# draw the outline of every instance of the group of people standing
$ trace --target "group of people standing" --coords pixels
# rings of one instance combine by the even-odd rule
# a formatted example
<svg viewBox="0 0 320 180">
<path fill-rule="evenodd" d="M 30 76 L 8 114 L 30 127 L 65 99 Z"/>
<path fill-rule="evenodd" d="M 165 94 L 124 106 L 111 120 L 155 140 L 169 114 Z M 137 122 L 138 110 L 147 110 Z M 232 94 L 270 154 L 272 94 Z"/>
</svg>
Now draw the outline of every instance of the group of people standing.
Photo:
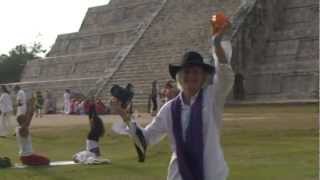
<svg viewBox="0 0 320 180">
<path fill-rule="evenodd" d="M 26 93 L 18 85 L 13 88 L 16 95 L 16 103 L 15 101 L 16 109 L 16 122 L 17 124 L 14 135 L 16 136 L 18 145 L 19 147 L 19 151 L 20 159 L 23 164 L 30 165 L 49 165 L 49 159 L 43 156 L 35 154 L 33 151 L 31 137 L 29 130 L 30 123 L 35 112 L 39 116 L 41 116 L 41 111 L 43 104 L 43 99 L 42 95 L 38 92 L 33 96 L 27 97 Z M 12 100 L 9 92 L 5 86 L 1 86 L 2 91 L 0 99 L 1 120 L 0 129 L 1 137 L 6 137 L 10 134 L 11 128 L 11 117 L 13 113 L 14 108 L 14 104 Z"/>
<path fill-rule="evenodd" d="M 11 124 L 11 118 L 13 111 L 13 104 L 11 98 L 10 93 L 5 86 L 1 86 L 1 88 L 0 105 L 1 116 L 0 123 L 0 137 L 6 137 L 10 133 L 12 125 Z"/>
<path fill-rule="evenodd" d="M 70 89 L 66 89 L 63 96 L 64 98 L 64 105 L 63 112 L 64 114 L 83 115 L 88 114 L 90 109 L 90 104 L 92 104 L 91 100 L 89 100 L 83 96 L 73 96 L 71 91 Z M 96 99 L 94 103 L 95 104 L 95 108 L 98 114 L 105 114 L 109 113 L 109 109 L 107 107 L 102 101 L 101 99 Z"/>
<path fill-rule="evenodd" d="M 15 104 L 13 103 L 12 98 L 9 91 L 6 86 L 2 85 L 1 87 L 0 106 L 1 115 L 0 124 L 0 137 L 6 137 L 11 133 L 13 125 L 12 124 L 11 120 L 14 114 L 14 110 L 16 110 L 16 116 L 19 117 L 20 115 L 25 113 L 27 109 L 26 100 L 27 102 L 26 97 L 27 98 L 25 93 L 19 86 L 15 86 L 14 89 L 13 89 L 16 95 L 16 100 Z M 37 100 L 41 101 L 36 104 L 33 105 L 38 107 L 36 108 L 40 110 L 39 111 L 37 110 L 37 114 L 41 115 L 41 113 L 42 105 L 41 105 L 43 98 L 40 100 L 40 95 L 39 97 L 38 95 Z M 16 105 L 16 109 L 14 109 L 14 105 Z"/>
<path fill-rule="evenodd" d="M 13 114 L 19 115 L 26 108 L 24 102 L 26 97 L 26 93 L 18 86 L 15 86 L 13 90 L 16 94 L 16 101 L 12 101 L 12 95 L 9 91 L 7 87 L 4 85 L 2 85 L 0 91 L 0 110 L 1 114 L 0 123 L 0 137 L 4 137 L 9 135 L 12 128 L 13 124 L 11 121 Z M 45 98 L 43 95 L 41 91 L 37 91 L 32 95 L 34 99 L 34 105 L 33 103 L 35 116 L 40 118 L 42 117 L 44 113 L 54 113 L 56 112 L 56 108 L 55 101 L 51 94 L 52 93 L 47 92 L 47 96 Z"/>
</svg>

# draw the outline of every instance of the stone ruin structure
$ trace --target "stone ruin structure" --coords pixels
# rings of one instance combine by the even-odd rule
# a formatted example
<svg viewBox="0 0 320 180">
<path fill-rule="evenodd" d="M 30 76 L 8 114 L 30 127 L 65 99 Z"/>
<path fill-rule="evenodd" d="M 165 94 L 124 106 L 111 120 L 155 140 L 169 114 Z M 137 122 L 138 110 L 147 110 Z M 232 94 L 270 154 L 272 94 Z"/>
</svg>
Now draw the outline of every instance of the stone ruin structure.
<svg viewBox="0 0 320 180">
<path fill-rule="evenodd" d="M 209 41 L 211 29 L 209 20 L 212 14 L 218 11 L 223 11 L 231 17 L 233 26 L 229 33 L 227 38 L 231 39 L 234 48 L 232 61 L 232 65 L 236 74 L 234 90 L 229 96 L 228 102 L 290 102 L 303 101 L 312 102 L 318 100 L 318 64 L 319 52 L 318 48 L 319 38 L 319 1 L 315 0 L 175 0 L 111 0 L 108 5 L 89 8 L 78 32 L 59 35 L 55 43 L 45 59 L 31 61 L 26 66 L 20 83 L 23 88 L 35 90 L 51 90 L 61 101 L 63 91 L 68 88 L 75 91 L 98 96 L 106 100 L 110 97 L 109 90 L 113 84 L 124 85 L 131 82 L 135 87 L 135 93 L 134 104 L 139 107 L 145 107 L 151 90 L 151 82 L 156 79 L 161 84 L 170 79 L 167 68 L 168 64 L 179 62 L 184 52 L 191 49 L 198 51 L 210 60 L 210 48 Z"/>
</svg>

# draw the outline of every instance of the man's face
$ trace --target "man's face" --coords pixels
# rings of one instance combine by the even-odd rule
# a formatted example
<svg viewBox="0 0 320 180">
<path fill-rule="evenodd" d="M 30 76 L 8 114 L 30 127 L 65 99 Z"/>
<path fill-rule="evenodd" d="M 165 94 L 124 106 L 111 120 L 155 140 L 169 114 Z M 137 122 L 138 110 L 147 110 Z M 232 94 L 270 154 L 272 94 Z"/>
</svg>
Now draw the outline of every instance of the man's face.
<svg viewBox="0 0 320 180">
<path fill-rule="evenodd" d="M 166 87 L 164 90 L 164 96 L 170 99 L 174 98 L 177 94 L 177 89 L 172 87 Z"/>
<path fill-rule="evenodd" d="M 183 89 L 189 89 L 187 90 L 197 91 L 201 89 L 202 85 L 204 82 L 206 74 L 202 68 L 198 66 L 189 66 L 182 69 L 182 73 Z"/>
<path fill-rule="evenodd" d="M 165 97 L 169 97 L 172 90 L 172 88 L 171 87 L 167 87 L 165 88 L 163 94 L 164 92 Z"/>
</svg>

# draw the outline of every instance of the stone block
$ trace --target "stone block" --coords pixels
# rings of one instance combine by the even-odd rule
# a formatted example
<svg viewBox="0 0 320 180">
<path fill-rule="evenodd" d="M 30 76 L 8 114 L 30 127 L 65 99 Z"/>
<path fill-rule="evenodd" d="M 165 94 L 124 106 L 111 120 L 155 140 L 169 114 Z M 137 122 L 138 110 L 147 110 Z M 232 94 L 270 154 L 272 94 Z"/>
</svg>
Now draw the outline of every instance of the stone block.
<svg viewBox="0 0 320 180">
<path fill-rule="evenodd" d="M 259 95 L 268 94 L 272 95 L 273 94 L 280 93 L 281 91 L 281 75 L 279 74 L 259 74 L 257 75 L 249 75 L 244 81 L 244 86 L 246 94 L 250 95 L 253 94 Z"/>
</svg>

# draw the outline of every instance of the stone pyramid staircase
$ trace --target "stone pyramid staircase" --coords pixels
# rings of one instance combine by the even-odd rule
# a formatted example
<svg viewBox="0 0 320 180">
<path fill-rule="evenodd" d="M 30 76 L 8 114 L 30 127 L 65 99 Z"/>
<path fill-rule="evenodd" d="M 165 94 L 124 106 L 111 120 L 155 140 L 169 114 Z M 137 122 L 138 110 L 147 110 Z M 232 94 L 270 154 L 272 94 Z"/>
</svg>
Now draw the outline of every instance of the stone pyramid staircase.
<svg viewBox="0 0 320 180">
<path fill-rule="evenodd" d="M 263 56 L 246 62 L 246 66 L 243 71 L 246 77 L 245 88 L 246 86 L 246 95 L 248 100 L 259 101 L 281 100 L 285 99 L 288 101 L 292 100 L 311 101 L 316 100 L 318 96 L 318 86 L 319 73 L 318 69 L 319 49 L 319 1 L 315 0 L 280 0 L 283 6 L 278 19 L 274 20 L 276 24 L 271 30 L 270 34 L 265 47 L 262 52 Z"/>
</svg>

